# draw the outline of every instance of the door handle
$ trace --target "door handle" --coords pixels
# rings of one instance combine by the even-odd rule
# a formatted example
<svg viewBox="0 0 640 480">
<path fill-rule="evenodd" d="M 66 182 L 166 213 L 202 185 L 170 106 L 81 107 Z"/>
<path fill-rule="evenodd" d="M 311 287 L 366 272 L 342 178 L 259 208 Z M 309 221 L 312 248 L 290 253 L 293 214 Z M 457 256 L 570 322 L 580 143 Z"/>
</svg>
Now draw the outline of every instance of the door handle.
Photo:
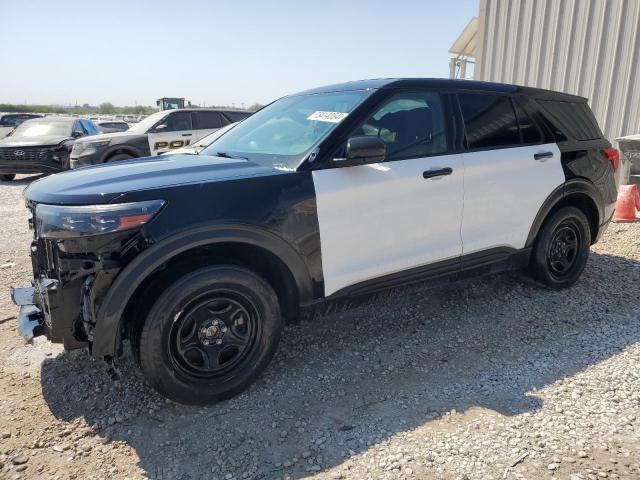
<svg viewBox="0 0 640 480">
<path fill-rule="evenodd" d="M 449 175 L 453 172 L 452 168 L 448 167 L 444 168 L 443 168 L 428 170 L 423 172 L 423 178 L 426 179 Z"/>
<path fill-rule="evenodd" d="M 186 134 L 182 134 L 183 137 L 192 136 L 192 134 L 190 133 Z"/>
<path fill-rule="evenodd" d="M 550 152 L 539 152 L 534 154 L 534 159 L 537 161 L 545 162 L 548 159 L 553 158 L 554 155 L 553 152 L 548 151 Z"/>
</svg>

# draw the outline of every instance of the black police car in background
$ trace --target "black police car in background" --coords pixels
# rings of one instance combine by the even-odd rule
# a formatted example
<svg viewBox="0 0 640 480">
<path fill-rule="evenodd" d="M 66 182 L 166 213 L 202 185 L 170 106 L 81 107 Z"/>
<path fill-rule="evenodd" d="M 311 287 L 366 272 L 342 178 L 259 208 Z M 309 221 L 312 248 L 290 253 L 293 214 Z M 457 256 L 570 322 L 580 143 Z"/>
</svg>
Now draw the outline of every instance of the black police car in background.
<svg viewBox="0 0 640 480">
<path fill-rule="evenodd" d="M 192 109 L 166 110 L 154 113 L 131 127 L 127 131 L 119 133 L 110 133 L 99 135 L 89 140 L 76 142 L 71 153 L 71 168 L 86 166 L 141 157 L 158 155 L 189 146 L 220 128 L 249 117 L 252 112 L 244 111 L 232 111 L 200 108 Z"/>
<path fill-rule="evenodd" d="M 74 141 L 81 137 L 98 134 L 98 130 L 93 122 L 89 120 L 63 117 L 48 117 L 27 120 L 22 123 L 13 131 L 11 135 L 0 140 L 0 180 L 12 180 L 16 174 L 45 173 L 55 173 L 69 168 L 69 155 Z"/>
<path fill-rule="evenodd" d="M 31 251 L 34 269 L 33 287 L 12 291 L 14 302 L 21 306 L 18 329 L 27 340 L 41 334 L 70 348 L 89 347 L 93 356 L 111 362 L 122 352 L 122 338 L 129 338 L 148 382 L 168 397 L 183 403 L 206 403 L 226 398 L 243 390 L 265 369 L 275 352 L 285 321 L 336 302 L 352 304 L 351 299 L 389 287 L 433 278 L 446 279 L 513 268 L 527 268 L 540 283 L 556 290 L 576 283 L 587 262 L 590 247 L 606 229 L 614 211 L 618 154 L 601 132 L 584 98 L 543 90 L 481 82 L 425 79 L 384 79 L 349 83 L 322 88 L 279 99 L 228 131 L 198 155 L 168 155 L 67 172 L 31 183 L 24 193 L 35 227 Z"/>
</svg>

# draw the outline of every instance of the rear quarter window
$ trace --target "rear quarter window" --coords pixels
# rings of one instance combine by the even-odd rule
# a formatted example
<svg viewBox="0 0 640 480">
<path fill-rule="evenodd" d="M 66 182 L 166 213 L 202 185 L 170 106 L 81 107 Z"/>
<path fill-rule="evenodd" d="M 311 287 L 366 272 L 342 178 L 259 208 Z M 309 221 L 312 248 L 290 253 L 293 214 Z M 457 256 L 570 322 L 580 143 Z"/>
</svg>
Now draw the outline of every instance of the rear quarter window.
<svg viewBox="0 0 640 480">
<path fill-rule="evenodd" d="M 593 140 L 602 138 L 602 133 L 592 112 L 587 103 L 581 102 L 574 102 L 551 100 L 537 100 L 538 104 L 542 107 L 542 113 L 559 141 L 567 138 L 566 137 L 581 141 Z"/>
</svg>

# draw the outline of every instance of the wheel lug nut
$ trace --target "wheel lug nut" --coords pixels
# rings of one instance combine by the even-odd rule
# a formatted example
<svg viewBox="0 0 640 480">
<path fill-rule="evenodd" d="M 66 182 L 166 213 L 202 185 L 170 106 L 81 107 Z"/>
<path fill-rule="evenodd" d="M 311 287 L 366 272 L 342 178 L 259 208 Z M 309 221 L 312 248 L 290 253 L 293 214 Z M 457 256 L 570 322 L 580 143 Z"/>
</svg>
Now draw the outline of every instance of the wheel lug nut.
<svg viewBox="0 0 640 480">
<path fill-rule="evenodd" d="M 216 344 L 218 345 L 222 344 L 222 340 L 221 339 L 217 339 L 219 340 L 216 340 Z"/>
<path fill-rule="evenodd" d="M 222 332 L 226 332 L 227 331 L 227 327 L 222 327 Z"/>
<path fill-rule="evenodd" d="M 203 344 L 206 345 L 210 344 L 209 343 L 209 341 L 207 340 L 203 340 Z"/>
</svg>

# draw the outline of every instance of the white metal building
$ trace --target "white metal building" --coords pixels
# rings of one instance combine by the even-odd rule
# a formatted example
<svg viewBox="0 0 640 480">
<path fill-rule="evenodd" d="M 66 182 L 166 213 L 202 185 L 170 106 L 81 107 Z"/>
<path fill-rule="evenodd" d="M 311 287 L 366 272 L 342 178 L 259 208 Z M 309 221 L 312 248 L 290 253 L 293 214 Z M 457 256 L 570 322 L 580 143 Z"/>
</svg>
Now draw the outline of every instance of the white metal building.
<svg viewBox="0 0 640 480">
<path fill-rule="evenodd" d="M 510 83 L 562 91 L 586 97 L 607 137 L 612 141 L 621 136 L 640 133 L 640 0 L 480 0 L 479 17 L 471 21 L 449 50 L 456 55 L 450 64 L 452 77 L 469 78 L 469 70 L 473 69 L 473 79 Z"/>
</svg>

